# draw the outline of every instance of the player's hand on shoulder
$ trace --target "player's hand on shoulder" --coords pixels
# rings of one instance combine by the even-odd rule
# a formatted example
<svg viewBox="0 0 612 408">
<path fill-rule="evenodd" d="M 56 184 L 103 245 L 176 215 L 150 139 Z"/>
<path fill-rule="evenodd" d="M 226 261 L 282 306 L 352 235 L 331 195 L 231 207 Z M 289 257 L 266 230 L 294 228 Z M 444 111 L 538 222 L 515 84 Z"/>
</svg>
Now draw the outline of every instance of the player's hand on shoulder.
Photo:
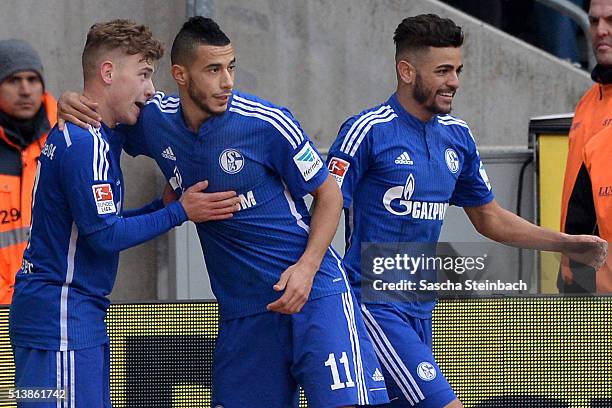
<svg viewBox="0 0 612 408">
<path fill-rule="evenodd" d="M 180 201 L 189 219 L 194 222 L 199 222 L 224 220 L 232 217 L 234 212 L 240 210 L 240 200 L 234 191 L 227 191 L 211 193 L 203 192 L 208 186 L 208 181 L 206 180 L 195 184 L 187 189 L 181 196 Z"/>
<path fill-rule="evenodd" d="M 59 130 L 63 131 L 66 122 L 72 123 L 82 128 L 87 129 L 91 125 L 97 128 L 100 127 L 101 116 L 96 111 L 98 104 L 92 101 L 85 96 L 72 91 L 67 91 L 62 93 L 58 101 L 57 106 L 58 117 L 57 120 Z"/>
<path fill-rule="evenodd" d="M 279 280 L 272 288 L 278 292 L 284 291 L 283 295 L 275 301 L 267 305 L 267 310 L 285 314 L 293 314 L 299 312 L 307 301 L 311 291 L 315 274 L 318 270 L 318 266 L 310 265 L 299 261 L 285 270 L 281 275 Z"/>
<path fill-rule="evenodd" d="M 569 235 L 569 242 L 566 249 L 562 252 L 573 260 L 592 267 L 598 270 L 605 262 L 607 258 L 608 247 L 608 243 L 599 237 L 591 235 Z"/>
</svg>

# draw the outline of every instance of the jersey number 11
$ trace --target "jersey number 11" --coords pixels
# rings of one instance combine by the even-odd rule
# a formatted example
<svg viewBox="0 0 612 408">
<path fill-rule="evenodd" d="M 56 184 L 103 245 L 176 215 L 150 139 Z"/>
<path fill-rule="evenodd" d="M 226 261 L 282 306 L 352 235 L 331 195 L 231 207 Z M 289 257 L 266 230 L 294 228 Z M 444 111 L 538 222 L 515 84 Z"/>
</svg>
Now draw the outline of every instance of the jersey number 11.
<svg viewBox="0 0 612 408">
<path fill-rule="evenodd" d="M 350 370 L 348 362 L 348 358 L 346 352 L 342 352 L 341 359 L 340 357 L 339 362 L 344 366 L 347 382 L 340 382 L 340 376 L 334 353 L 330 353 L 328 358 L 326 362 L 325 361 L 325 366 L 330 367 L 333 381 L 333 384 L 330 386 L 332 390 L 354 387 L 355 385 L 352 379 Z"/>
</svg>

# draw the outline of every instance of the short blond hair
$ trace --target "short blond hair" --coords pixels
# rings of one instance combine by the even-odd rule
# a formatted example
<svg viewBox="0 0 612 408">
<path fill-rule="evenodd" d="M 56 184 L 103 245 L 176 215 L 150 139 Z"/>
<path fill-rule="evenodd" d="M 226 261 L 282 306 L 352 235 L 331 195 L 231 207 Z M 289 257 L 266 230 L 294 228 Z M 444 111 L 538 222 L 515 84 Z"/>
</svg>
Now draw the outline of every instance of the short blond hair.
<svg viewBox="0 0 612 408">
<path fill-rule="evenodd" d="M 105 53 L 118 49 L 128 55 L 142 54 L 144 60 L 154 62 L 162 58 L 164 51 L 164 45 L 158 40 L 154 38 L 152 32 L 147 26 L 137 24 L 133 21 L 122 19 L 118 19 L 101 23 L 97 23 L 91 26 L 88 33 L 86 43 L 82 55 L 82 61 L 83 73 L 85 80 L 95 75 L 100 56 Z"/>
</svg>

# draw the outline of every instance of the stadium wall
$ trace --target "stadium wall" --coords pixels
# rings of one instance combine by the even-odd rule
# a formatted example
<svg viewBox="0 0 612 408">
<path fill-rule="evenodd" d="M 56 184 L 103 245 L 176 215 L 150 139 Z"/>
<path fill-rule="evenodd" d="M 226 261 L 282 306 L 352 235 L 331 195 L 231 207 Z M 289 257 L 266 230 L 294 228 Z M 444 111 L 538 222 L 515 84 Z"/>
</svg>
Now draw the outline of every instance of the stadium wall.
<svg viewBox="0 0 612 408">
<path fill-rule="evenodd" d="M 464 27 L 467 34 L 464 49 L 465 70 L 455 104 L 455 113 L 469 122 L 481 146 L 526 146 L 528 119 L 532 116 L 571 111 L 590 82 L 587 74 L 555 58 L 434 0 L 412 1 L 390 0 L 309 0 L 303 1 L 263 0 L 109 0 L 102 2 L 90 0 L 3 0 L 0 5 L 0 38 L 18 37 L 28 40 L 40 51 L 45 67 L 47 88 L 57 96 L 61 90 L 81 88 L 80 57 L 86 31 L 92 23 L 113 18 L 129 18 L 149 24 L 168 47 L 188 12 L 188 5 L 204 10 L 219 22 L 234 42 L 238 60 L 237 87 L 290 107 L 319 148 L 325 150 L 334 138 L 341 121 L 350 115 L 387 99 L 395 84 L 392 33 L 402 17 L 418 13 L 433 12 L 452 18 Z M 111 297 L 115 300 L 173 299 L 176 277 L 169 272 L 171 238 L 167 236 L 122 254 L 117 286 Z M 147 158 L 123 160 L 127 188 L 126 207 L 135 207 L 147 202 L 155 196 L 163 184 L 159 173 Z M 169 58 L 167 54 L 160 64 L 155 79 L 159 89 L 174 90 L 174 85 L 169 74 Z M 501 185 L 505 181 L 492 179 L 493 185 Z"/>
<path fill-rule="evenodd" d="M 93 23 L 118 18 L 127 18 L 150 25 L 156 36 L 166 44 L 167 52 L 157 69 L 154 79 L 158 89 L 175 89 L 170 75 L 169 48 L 175 35 L 185 18 L 186 8 L 184 0 L 107 0 L 103 1 L 85 0 L 1 0 L 0 5 L 0 38 L 21 38 L 30 42 L 39 52 L 44 65 L 46 88 L 58 97 L 62 90 L 82 90 L 81 55 L 87 31 Z M 159 256 L 162 262 L 158 262 L 158 252 L 167 248 L 167 236 L 124 252 L 120 258 L 120 269 L 115 290 L 112 297 L 116 299 L 157 299 L 158 271 L 164 271 L 164 256 Z M 162 191 L 164 181 L 153 162 L 145 158 L 133 159 L 125 156 L 122 165 L 126 186 L 125 208 L 131 208 L 146 204 Z"/>
</svg>

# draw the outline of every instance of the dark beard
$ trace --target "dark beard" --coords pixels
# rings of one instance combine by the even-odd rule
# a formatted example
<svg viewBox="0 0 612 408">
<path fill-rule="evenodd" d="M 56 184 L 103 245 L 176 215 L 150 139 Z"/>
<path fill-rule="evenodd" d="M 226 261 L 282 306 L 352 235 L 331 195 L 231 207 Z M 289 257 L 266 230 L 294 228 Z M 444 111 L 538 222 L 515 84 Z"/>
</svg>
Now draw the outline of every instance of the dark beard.
<svg viewBox="0 0 612 408">
<path fill-rule="evenodd" d="M 413 98 L 419 103 L 426 109 L 430 112 L 434 114 L 447 114 L 451 112 L 451 108 L 447 111 L 439 108 L 434 104 L 436 102 L 428 103 L 428 98 L 429 96 L 427 92 L 428 90 L 424 87 L 422 79 L 418 72 L 416 74 L 414 90 L 413 91 Z"/>
<path fill-rule="evenodd" d="M 192 86 L 192 82 L 190 80 L 187 86 L 187 92 L 189 96 L 196 106 L 205 113 L 211 116 L 216 115 L 220 115 L 214 112 L 207 106 L 205 102 L 205 98 L 196 88 Z"/>
</svg>

